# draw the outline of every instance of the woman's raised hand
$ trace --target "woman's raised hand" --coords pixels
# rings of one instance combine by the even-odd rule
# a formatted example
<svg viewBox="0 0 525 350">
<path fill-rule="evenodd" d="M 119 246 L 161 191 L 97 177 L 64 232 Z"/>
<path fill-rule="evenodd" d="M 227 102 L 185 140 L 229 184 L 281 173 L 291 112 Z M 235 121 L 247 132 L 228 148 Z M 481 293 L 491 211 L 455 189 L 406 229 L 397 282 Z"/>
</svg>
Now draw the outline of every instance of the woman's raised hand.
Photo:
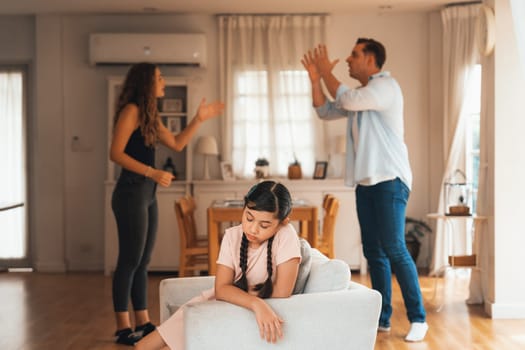
<svg viewBox="0 0 525 350">
<path fill-rule="evenodd" d="M 206 103 L 206 99 L 204 98 L 203 97 L 197 111 L 197 116 L 198 120 L 202 122 L 222 114 L 225 105 L 221 102 L 214 102 L 207 104 Z"/>
</svg>

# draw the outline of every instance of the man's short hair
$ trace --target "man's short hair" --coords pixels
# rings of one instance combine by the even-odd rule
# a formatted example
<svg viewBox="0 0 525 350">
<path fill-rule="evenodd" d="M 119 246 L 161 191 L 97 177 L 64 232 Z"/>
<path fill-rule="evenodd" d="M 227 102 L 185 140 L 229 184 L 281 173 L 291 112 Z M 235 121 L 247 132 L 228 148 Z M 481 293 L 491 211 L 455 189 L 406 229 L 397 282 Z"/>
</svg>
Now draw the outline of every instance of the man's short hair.
<svg viewBox="0 0 525 350">
<path fill-rule="evenodd" d="M 373 54 L 376 62 L 376 66 L 381 70 L 386 58 L 386 51 L 383 45 L 379 42 L 373 39 L 369 38 L 358 38 L 356 44 L 364 44 L 363 52 L 367 54 Z"/>
</svg>

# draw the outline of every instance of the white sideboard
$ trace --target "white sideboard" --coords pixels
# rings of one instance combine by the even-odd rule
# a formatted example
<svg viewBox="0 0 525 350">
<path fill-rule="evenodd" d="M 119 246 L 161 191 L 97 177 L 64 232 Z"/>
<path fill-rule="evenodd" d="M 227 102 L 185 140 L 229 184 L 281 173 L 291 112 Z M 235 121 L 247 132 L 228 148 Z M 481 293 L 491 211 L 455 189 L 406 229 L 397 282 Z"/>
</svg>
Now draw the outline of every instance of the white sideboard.
<svg viewBox="0 0 525 350">
<path fill-rule="evenodd" d="M 335 257 L 348 263 L 352 270 L 360 269 L 361 273 L 366 273 L 366 262 L 362 253 L 360 233 L 355 204 L 355 195 L 354 188 L 344 186 L 342 179 L 331 179 L 317 180 L 309 179 L 299 180 L 277 179 L 289 189 L 294 200 L 305 200 L 318 206 L 319 220 L 319 229 L 321 230 L 323 213 L 322 208 L 323 195 L 330 193 L 337 197 L 340 201 L 340 207 L 337 219 L 335 235 Z M 197 204 L 196 218 L 198 232 L 206 233 L 207 227 L 207 209 L 214 200 L 233 199 L 242 199 L 248 191 L 258 180 L 251 180 L 225 181 L 219 180 L 204 181 L 193 180 L 192 184 L 194 196 Z"/>
</svg>

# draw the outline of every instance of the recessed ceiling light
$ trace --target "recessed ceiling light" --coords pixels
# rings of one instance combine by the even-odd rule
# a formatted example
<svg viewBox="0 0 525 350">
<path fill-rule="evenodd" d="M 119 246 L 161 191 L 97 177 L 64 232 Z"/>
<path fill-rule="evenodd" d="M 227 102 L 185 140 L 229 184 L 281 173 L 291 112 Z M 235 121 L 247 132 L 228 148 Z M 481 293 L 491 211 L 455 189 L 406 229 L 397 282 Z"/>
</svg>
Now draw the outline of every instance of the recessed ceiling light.
<svg viewBox="0 0 525 350">
<path fill-rule="evenodd" d="M 145 12 L 157 12 L 158 10 L 157 8 L 153 7 L 144 7 L 143 10 Z"/>
</svg>

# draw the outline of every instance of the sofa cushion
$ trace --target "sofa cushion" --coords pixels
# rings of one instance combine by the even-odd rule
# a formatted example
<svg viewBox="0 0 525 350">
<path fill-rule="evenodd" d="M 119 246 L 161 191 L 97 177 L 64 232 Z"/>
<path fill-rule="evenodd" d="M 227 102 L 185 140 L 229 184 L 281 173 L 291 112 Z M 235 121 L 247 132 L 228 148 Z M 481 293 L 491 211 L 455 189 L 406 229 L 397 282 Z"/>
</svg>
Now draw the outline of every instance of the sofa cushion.
<svg viewBox="0 0 525 350">
<path fill-rule="evenodd" d="M 309 275 L 304 289 L 304 293 L 313 293 L 333 291 L 348 289 L 351 277 L 349 266 L 344 261 L 337 259 L 329 259 L 318 251 L 312 248 L 311 255 L 312 263 Z"/>
<path fill-rule="evenodd" d="M 301 238 L 300 240 L 301 252 L 301 262 L 299 268 L 298 274 L 293 292 L 293 294 L 299 294 L 303 293 L 305 285 L 309 275 L 311 268 L 312 263 L 311 252 L 311 247 L 306 240 Z"/>
</svg>

